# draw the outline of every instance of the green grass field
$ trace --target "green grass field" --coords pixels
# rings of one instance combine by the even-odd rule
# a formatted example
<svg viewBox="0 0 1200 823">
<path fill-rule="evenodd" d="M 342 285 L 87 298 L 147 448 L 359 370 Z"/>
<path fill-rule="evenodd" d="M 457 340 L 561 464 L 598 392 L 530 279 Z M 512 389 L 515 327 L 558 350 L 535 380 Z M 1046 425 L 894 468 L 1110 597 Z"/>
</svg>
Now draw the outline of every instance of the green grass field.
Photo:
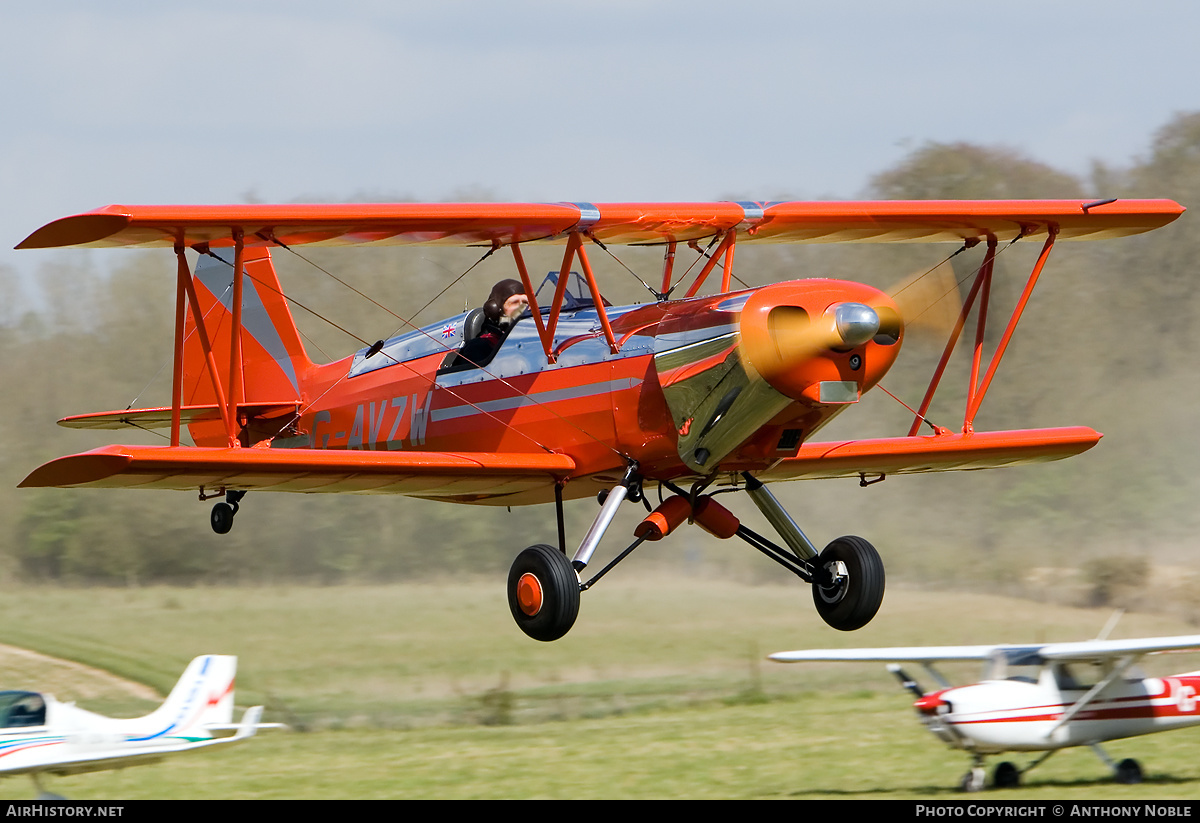
<svg viewBox="0 0 1200 823">
<path fill-rule="evenodd" d="M 579 622 L 566 638 L 550 645 L 532 642 L 514 628 L 498 581 L 376 587 L 81 590 L 14 588 L 0 598 L 0 641 L 96 666 L 167 691 L 193 655 L 209 652 L 238 654 L 238 705 L 266 704 L 266 719 L 287 722 L 298 731 L 265 734 L 243 746 L 123 771 L 48 780 L 51 789 L 75 798 L 959 798 L 954 788 L 969 762 L 965 755 L 947 749 L 916 723 L 910 703 L 881 665 L 778 665 L 763 659 L 771 651 L 818 646 L 904 645 L 1072 640 L 1094 636 L 1110 614 L 987 596 L 891 590 L 876 621 L 858 633 L 839 634 L 820 623 L 802 586 L 751 586 L 705 580 L 627 582 L 615 579 L 586 593 Z M 1200 728 L 1110 743 L 1110 755 L 1139 758 L 1149 779 L 1140 786 L 1113 786 L 1099 760 L 1086 749 L 1059 753 L 1003 798 L 1200 798 Z M 1194 633 L 1195 628 L 1163 616 L 1128 614 L 1119 623 L 1115 637 Z M 107 713 L 136 715 L 155 703 L 106 693 L 80 704 Z M 1200 667 L 1197 656 L 1154 658 L 1156 674 Z M 32 797 L 28 778 L 0 781 L 5 798 Z M 0 686 L 43 688 L 26 673 L 8 670 Z M 69 683 L 54 686 L 58 698 L 75 698 Z"/>
</svg>

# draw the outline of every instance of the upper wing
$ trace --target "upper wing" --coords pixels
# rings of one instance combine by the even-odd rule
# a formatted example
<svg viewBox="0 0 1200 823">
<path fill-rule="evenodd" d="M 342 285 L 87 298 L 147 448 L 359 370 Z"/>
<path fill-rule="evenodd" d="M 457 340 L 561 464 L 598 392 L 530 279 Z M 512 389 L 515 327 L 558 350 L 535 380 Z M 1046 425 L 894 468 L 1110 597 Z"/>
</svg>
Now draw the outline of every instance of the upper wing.
<svg viewBox="0 0 1200 823">
<path fill-rule="evenodd" d="M 1003 241 L 1057 230 L 1059 239 L 1099 239 L 1146 232 L 1174 221 L 1185 209 L 1169 199 L 1096 201 L 1068 200 L 794 202 L 479 204 L 328 204 L 193 206 L 110 206 L 51 222 L 26 238 L 16 248 L 206 245 L 232 246 L 231 230 L 242 230 L 245 244 L 399 245 L 404 244 L 485 245 L 561 241 L 567 233 L 583 231 L 609 244 L 631 244 L 697 240 L 736 229 L 739 242 L 959 242 L 992 238 Z"/>
<path fill-rule="evenodd" d="M 769 655 L 770 659 L 781 662 L 845 661 L 871 662 L 927 662 L 957 660 L 988 660 L 996 650 L 1008 647 L 992 645 L 976 646 L 947 646 L 875 648 L 828 650 L 821 649 L 780 652 Z"/>
<path fill-rule="evenodd" d="M 770 654 L 770 659 L 782 662 L 833 661 L 928 662 L 954 660 L 987 660 L 1000 651 L 1010 657 L 1035 655 L 1042 659 L 1073 660 L 1094 660 L 1177 650 L 1200 649 L 1200 635 L 1116 640 L 1098 640 L 1040 645 L 943 646 L 789 651 Z"/>
<path fill-rule="evenodd" d="M 981 469 L 1061 459 L 1086 451 L 1096 444 L 1102 435 L 1087 426 L 1063 428 L 934 435 L 806 444 L 801 446 L 796 456 L 782 460 L 770 469 L 757 475 L 764 481 L 796 479 L 807 479 Z"/>
<path fill-rule="evenodd" d="M 1045 646 L 1040 650 L 1041 656 L 1048 659 L 1070 660 L 1075 659 L 1091 660 L 1178 650 L 1200 649 L 1200 635 L 1116 640 L 1096 640 L 1068 643 L 1058 643 Z"/>
<path fill-rule="evenodd" d="M 509 495 L 538 488 L 552 488 L 556 479 L 568 476 L 576 465 L 569 456 L 545 453 L 470 453 L 248 448 L 158 447 L 113 445 L 47 462 L 25 478 L 20 487 L 69 487 L 74 486 L 192 490 L 196 488 L 312 492 L 398 493 L 425 497 L 473 500 Z"/>
</svg>

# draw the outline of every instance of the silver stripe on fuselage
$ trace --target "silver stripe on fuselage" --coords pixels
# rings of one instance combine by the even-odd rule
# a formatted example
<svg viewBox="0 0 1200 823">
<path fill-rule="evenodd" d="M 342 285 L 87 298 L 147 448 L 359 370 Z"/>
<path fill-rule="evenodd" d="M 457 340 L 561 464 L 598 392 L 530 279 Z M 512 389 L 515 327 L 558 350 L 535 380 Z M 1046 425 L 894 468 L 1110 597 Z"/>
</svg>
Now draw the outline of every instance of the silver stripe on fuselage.
<svg viewBox="0 0 1200 823">
<path fill-rule="evenodd" d="M 588 397 L 611 394 L 612 392 L 637 388 L 643 381 L 639 379 L 624 378 L 554 390 L 483 402 L 472 405 L 467 404 L 432 410 L 430 414 L 430 421 L 434 423 L 482 414 L 508 411 L 529 405 L 543 405 Z"/>
</svg>

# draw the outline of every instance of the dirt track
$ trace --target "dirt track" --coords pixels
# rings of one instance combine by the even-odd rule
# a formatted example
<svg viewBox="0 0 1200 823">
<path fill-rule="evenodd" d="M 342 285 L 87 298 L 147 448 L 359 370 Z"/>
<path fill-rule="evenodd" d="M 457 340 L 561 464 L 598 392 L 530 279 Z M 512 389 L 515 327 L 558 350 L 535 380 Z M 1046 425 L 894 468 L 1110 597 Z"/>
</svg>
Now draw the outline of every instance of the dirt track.
<svg viewBox="0 0 1200 823">
<path fill-rule="evenodd" d="M 118 677 L 108 672 L 81 664 L 44 655 L 16 647 L 0 644 L 0 687 L 7 689 L 24 689 L 53 694 L 58 700 L 80 700 L 108 696 L 129 696 L 151 700 L 161 700 L 162 696 L 150 687 Z"/>
</svg>

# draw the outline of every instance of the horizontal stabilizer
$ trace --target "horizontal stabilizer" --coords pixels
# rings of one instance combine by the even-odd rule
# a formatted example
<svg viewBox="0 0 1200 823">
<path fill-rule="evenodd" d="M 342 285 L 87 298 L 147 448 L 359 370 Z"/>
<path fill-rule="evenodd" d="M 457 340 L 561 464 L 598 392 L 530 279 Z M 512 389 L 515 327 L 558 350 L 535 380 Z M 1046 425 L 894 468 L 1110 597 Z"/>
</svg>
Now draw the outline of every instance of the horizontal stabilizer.
<svg viewBox="0 0 1200 823">
<path fill-rule="evenodd" d="M 1093 447 L 1103 435 L 1088 427 L 1062 428 L 935 435 L 804 444 L 795 457 L 788 458 L 757 476 L 764 481 L 868 476 L 964 470 L 974 470 L 1057 460 L 1076 455 Z"/>
<path fill-rule="evenodd" d="M 200 487 L 210 490 L 228 489 L 323 493 L 392 493 L 472 502 L 477 499 L 504 496 L 543 487 L 552 488 L 556 480 L 568 476 L 576 466 L 570 456 L 548 453 L 471 453 L 245 448 L 159 447 L 114 445 L 75 455 L 59 458 L 41 466 L 21 482 L 20 487 L 86 487 L 194 490 Z"/>
<path fill-rule="evenodd" d="M 59 420 L 58 425 L 69 428 L 81 429 L 110 430 L 129 428 L 154 429 L 170 427 L 172 420 L 172 407 L 160 407 L 158 408 L 131 409 L 70 416 Z M 274 418 L 298 413 L 299 408 L 296 402 L 273 403 L 246 403 L 238 405 L 238 416 L 250 418 Z M 222 410 L 218 405 L 184 405 L 180 411 L 181 424 L 185 425 L 195 422 L 222 420 Z"/>
</svg>

